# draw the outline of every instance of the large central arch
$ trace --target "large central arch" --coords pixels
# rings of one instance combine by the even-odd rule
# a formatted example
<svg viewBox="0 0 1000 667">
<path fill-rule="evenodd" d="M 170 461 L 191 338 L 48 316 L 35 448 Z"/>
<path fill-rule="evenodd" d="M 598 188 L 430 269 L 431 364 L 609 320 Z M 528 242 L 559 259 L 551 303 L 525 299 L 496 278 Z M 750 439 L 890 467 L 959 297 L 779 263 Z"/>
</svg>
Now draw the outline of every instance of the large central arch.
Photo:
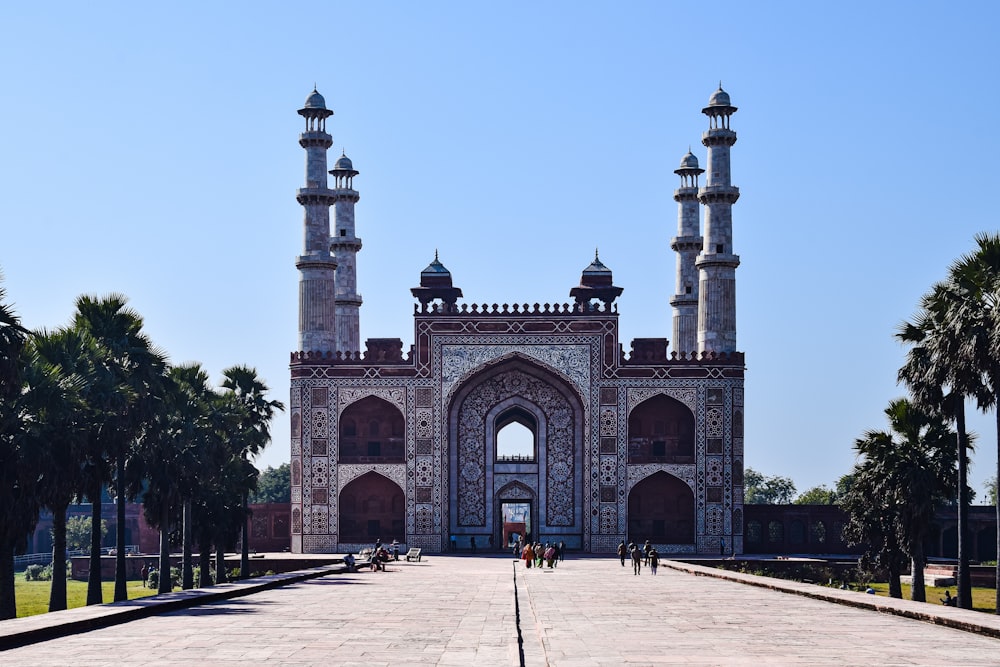
<svg viewBox="0 0 1000 667">
<path fill-rule="evenodd" d="M 586 423 L 583 401 L 567 381 L 552 371 L 523 358 L 512 358 L 473 375 L 456 391 L 448 409 L 448 473 L 449 495 L 448 531 L 460 549 L 474 536 L 481 545 L 502 532 L 502 518 L 497 512 L 499 492 L 515 483 L 531 491 L 538 504 L 531 514 L 537 517 L 537 528 L 532 539 L 560 541 L 577 548 L 582 547 L 584 528 L 583 511 L 584 434 Z M 496 432 L 514 420 L 534 430 L 535 452 L 531 460 L 511 460 L 497 455 Z"/>
</svg>

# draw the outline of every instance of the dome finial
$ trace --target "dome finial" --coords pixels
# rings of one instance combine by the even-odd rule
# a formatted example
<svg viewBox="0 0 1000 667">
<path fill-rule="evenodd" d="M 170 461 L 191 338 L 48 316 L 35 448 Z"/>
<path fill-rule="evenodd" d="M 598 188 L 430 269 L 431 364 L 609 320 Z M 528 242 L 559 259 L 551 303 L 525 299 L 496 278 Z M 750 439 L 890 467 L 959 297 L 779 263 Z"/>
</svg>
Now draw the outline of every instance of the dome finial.
<svg viewBox="0 0 1000 667">
<path fill-rule="evenodd" d="M 438 250 L 436 247 L 435 252 L 435 257 L 434 261 L 437 262 L 439 261 Z"/>
<path fill-rule="evenodd" d="M 599 261 L 599 250 L 596 246 L 595 249 L 595 261 Z"/>
</svg>

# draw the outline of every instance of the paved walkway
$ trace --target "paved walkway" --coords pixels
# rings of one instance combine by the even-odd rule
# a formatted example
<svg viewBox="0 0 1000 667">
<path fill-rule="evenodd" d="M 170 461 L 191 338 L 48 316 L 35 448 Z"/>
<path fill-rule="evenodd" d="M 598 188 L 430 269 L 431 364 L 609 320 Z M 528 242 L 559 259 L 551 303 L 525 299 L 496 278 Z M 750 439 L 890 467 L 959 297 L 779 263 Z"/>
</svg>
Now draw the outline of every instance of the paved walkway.
<svg viewBox="0 0 1000 667">
<path fill-rule="evenodd" d="M 429 556 L 423 563 L 394 563 L 389 572 L 325 575 L 230 599 L 204 603 L 108 627 L 0 652 L 0 665 L 175 665 L 247 662 L 271 665 L 463 665 L 514 665 L 593 666 L 694 664 L 704 665 L 1000 665 L 1000 638 L 1000 622 L 995 617 L 970 611 L 886 599 L 803 584 L 787 585 L 747 575 L 734 575 L 681 564 L 636 576 L 612 558 L 568 560 L 554 571 L 525 570 L 507 558 Z M 30 618 L 0 622 L 0 634 L 9 636 L 43 621 Z M 49 624 L 85 613 L 99 613 L 92 608 L 46 615 Z M 807 597 L 811 593 L 831 594 L 860 607 Z M 974 632 L 936 625 L 944 621 L 966 626 Z M 921 615 L 927 620 L 900 617 L 898 613 Z M 100 608 L 112 613 L 119 604 Z"/>
</svg>

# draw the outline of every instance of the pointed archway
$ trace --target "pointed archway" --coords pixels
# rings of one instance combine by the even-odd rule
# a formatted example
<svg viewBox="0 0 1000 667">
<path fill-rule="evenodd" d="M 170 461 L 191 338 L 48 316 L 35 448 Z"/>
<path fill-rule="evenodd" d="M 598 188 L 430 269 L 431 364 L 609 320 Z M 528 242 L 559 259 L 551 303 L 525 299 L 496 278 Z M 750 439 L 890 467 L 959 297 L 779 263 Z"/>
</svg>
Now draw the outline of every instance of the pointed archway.
<svg viewBox="0 0 1000 667">
<path fill-rule="evenodd" d="M 462 545 L 464 536 L 496 536 L 502 522 L 496 491 L 516 481 L 532 492 L 530 514 L 535 525 L 532 530 L 535 538 L 564 541 L 575 548 L 582 547 L 584 529 L 583 504 L 583 479 L 584 463 L 583 436 L 585 417 L 583 403 L 575 389 L 560 375 L 525 358 L 513 357 L 488 367 L 466 379 L 454 394 L 449 406 L 449 513 L 449 532 Z M 530 442 L 523 451 L 507 451 L 497 439 L 499 433 L 516 424 L 530 432 Z"/>
<path fill-rule="evenodd" d="M 340 494 L 339 542 L 350 544 L 364 544 L 373 543 L 378 539 L 388 542 L 394 539 L 405 541 L 405 499 L 403 491 L 396 483 L 375 472 L 369 472 L 353 480 L 344 487 Z"/>
<path fill-rule="evenodd" d="M 692 490 L 683 480 L 660 470 L 634 485 L 628 497 L 628 532 L 630 540 L 640 543 L 648 539 L 655 544 L 693 544 L 695 540 L 695 498 Z"/>
</svg>

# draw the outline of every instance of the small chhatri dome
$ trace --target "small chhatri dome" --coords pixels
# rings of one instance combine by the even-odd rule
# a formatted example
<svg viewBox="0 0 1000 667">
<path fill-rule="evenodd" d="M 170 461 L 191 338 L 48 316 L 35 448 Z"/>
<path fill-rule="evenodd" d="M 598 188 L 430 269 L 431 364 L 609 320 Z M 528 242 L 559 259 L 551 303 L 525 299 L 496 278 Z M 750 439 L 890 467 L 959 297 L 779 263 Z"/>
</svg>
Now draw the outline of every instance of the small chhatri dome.
<svg viewBox="0 0 1000 667">
<path fill-rule="evenodd" d="M 623 289 L 613 285 L 613 278 L 612 271 L 600 261 L 597 249 L 593 262 L 583 270 L 579 285 L 570 290 L 570 296 L 575 299 L 577 305 L 582 306 L 589 303 L 594 299 L 598 299 L 604 303 L 606 308 L 610 309 L 612 303 L 621 293 Z"/>
<path fill-rule="evenodd" d="M 688 153 L 683 157 L 680 163 L 680 169 L 698 169 L 699 167 L 698 159 L 689 149 Z"/>
<path fill-rule="evenodd" d="M 345 155 L 347 154 L 342 153 L 342 156 L 336 161 L 335 165 L 335 169 L 340 170 L 344 170 L 353 171 L 353 166 L 352 161 Z"/>
<path fill-rule="evenodd" d="M 581 282 L 582 285 L 593 285 L 593 279 L 598 277 L 607 278 L 609 285 L 612 271 L 599 260 L 598 252 L 595 248 L 595 257 L 592 263 L 587 267 L 583 271 Z"/>
<path fill-rule="evenodd" d="M 325 100 L 323 96 L 319 93 L 315 87 L 312 93 L 308 96 L 304 106 L 305 109 L 326 109 Z"/>
<path fill-rule="evenodd" d="M 421 285 L 425 287 L 430 286 L 425 284 L 424 278 L 439 280 L 447 276 L 450 286 L 451 275 L 449 270 L 439 261 L 438 252 L 436 249 L 434 259 L 421 273 Z"/>
<path fill-rule="evenodd" d="M 714 92 L 710 98 L 709 105 L 707 106 L 731 106 L 730 95 L 723 90 L 720 83 L 718 90 Z"/>
<path fill-rule="evenodd" d="M 435 251 L 435 259 L 421 272 L 420 287 L 411 288 L 411 292 L 425 307 L 436 299 L 440 299 L 447 306 L 454 306 L 458 298 L 463 296 L 461 289 L 453 286 L 451 272 L 439 261 L 437 249 Z"/>
</svg>

